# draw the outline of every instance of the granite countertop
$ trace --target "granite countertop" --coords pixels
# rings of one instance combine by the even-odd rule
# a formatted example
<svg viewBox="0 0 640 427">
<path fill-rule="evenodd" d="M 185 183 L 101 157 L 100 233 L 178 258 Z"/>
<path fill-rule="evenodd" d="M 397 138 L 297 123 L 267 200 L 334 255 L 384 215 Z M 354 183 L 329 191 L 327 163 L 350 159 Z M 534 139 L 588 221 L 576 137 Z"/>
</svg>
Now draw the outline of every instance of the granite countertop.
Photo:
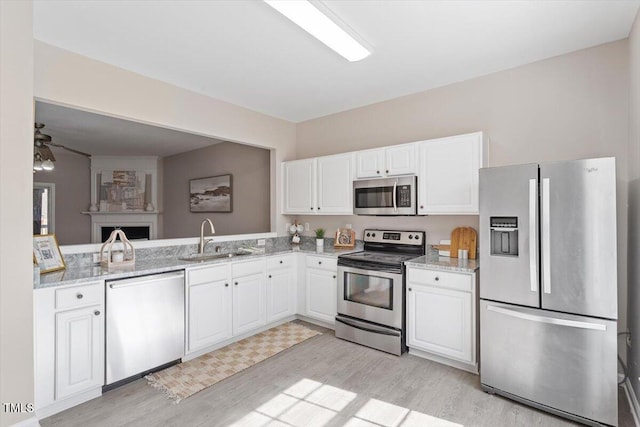
<svg viewBox="0 0 640 427">
<path fill-rule="evenodd" d="M 261 258 L 274 255 L 298 252 L 308 254 L 335 258 L 341 254 L 352 252 L 355 249 L 336 249 L 332 247 L 325 247 L 323 251 L 303 249 L 298 247 L 292 248 L 274 248 L 263 253 L 249 254 L 235 257 L 201 261 L 187 261 L 174 257 L 168 257 L 144 259 L 138 259 L 134 266 L 111 269 L 104 268 L 99 265 L 70 266 L 63 270 L 49 273 L 41 274 L 39 282 L 34 284 L 34 289 L 46 288 L 73 284 L 84 283 L 96 280 L 111 280 L 180 270 L 191 267 L 198 267 L 206 265 L 212 265 L 234 261 L 242 261 Z"/>
<path fill-rule="evenodd" d="M 424 256 L 404 262 L 407 267 L 413 267 L 429 269 L 436 269 L 448 271 L 467 273 L 472 273 L 479 269 L 479 259 L 472 260 L 472 259 L 463 260 L 463 259 L 438 256 L 438 250 L 431 250 Z"/>
</svg>

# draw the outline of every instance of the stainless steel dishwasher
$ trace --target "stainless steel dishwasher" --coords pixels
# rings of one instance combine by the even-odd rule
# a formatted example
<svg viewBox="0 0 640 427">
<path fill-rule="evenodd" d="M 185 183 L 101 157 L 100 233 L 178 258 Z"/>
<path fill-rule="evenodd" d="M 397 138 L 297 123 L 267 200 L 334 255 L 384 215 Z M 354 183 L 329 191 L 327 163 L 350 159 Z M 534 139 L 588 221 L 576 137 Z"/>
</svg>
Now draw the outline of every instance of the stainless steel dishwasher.
<svg viewBox="0 0 640 427">
<path fill-rule="evenodd" d="M 107 281 L 106 292 L 106 385 L 110 385 L 138 374 L 144 373 L 182 358 L 184 354 L 184 272 L 180 271 L 111 281 Z"/>
</svg>

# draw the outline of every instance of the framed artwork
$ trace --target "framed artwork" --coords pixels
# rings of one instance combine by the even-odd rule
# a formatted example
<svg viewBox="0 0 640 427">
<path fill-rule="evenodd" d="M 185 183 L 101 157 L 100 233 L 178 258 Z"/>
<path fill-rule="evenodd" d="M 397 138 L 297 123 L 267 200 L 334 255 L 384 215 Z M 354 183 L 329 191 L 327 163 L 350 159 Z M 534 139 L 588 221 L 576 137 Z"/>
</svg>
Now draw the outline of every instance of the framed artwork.
<svg viewBox="0 0 640 427">
<path fill-rule="evenodd" d="M 335 241 L 334 246 L 336 248 L 355 248 L 355 231 L 351 229 L 339 229 L 336 233 Z"/>
<path fill-rule="evenodd" d="M 43 273 L 65 269 L 66 266 L 59 247 L 55 234 L 50 234 L 46 235 L 33 235 L 33 257 L 34 261 L 40 268 L 40 272 Z"/>
<path fill-rule="evenodd" d="M 232 190 L 232 174 L 215 176 L 190 180 L 190 212 L 232 212 L 233 203 L 232 202 L 233 197 Z"/>
</svg>

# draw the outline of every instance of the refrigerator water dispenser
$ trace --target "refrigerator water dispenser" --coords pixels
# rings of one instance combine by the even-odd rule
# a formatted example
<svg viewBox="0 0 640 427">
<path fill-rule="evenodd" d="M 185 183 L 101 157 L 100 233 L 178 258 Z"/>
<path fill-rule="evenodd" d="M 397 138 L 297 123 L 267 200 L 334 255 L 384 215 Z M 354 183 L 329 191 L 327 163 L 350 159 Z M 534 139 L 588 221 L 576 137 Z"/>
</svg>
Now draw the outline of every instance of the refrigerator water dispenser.
<svg viewBox="0 0 640 427">
<path fill-rule="evenodd" d="M 490 217 L 490 233 L 491 255 L 518 256 L 518 217 Z"/>
</svg>

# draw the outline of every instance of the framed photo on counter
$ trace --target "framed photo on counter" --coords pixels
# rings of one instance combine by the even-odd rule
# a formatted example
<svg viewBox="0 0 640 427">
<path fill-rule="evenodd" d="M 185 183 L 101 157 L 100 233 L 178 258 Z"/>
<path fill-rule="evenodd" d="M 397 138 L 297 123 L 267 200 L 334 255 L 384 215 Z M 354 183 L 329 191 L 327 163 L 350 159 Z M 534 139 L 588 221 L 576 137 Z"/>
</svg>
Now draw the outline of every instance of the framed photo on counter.
<svg viewBox="0 0 640 427">
<path fill-rule="evenodd" d="M 66 266 L 59 247 L 55 234 L 50 234 L 46 235 L 33 235 L 33 257 L 34 261 L 40 268 L 40 273 L 45 273 L 65 269 Z"/>
</svg>

